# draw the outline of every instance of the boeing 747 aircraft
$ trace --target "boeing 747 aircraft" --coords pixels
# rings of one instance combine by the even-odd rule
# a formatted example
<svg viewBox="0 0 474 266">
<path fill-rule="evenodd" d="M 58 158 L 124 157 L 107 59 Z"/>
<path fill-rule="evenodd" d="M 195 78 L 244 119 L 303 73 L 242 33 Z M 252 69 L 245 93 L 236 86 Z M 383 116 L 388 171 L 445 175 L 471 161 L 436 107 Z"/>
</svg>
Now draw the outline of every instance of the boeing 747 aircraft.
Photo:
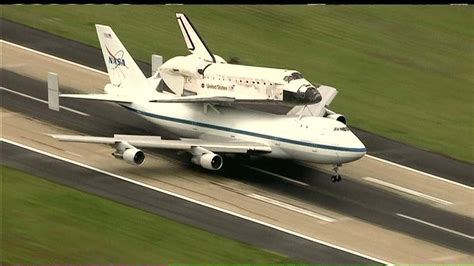
<svg viewBox="0 0 474 266">
<path fill-rule="evenodd" d="M 345 117 L 326 108 L 336 95 L 337 91 L 329 87 L 320 90 L 321 100 L 315 104 L 304 106 L 295 106 L 287 115 L 278 115 L 239 108 L 234 106 L 224 106 L 210 102 L 174 102 L 173 100 L 183 98 L 172 93 L 156 91 L 156 78 L 147 79 L 110 27 L 101 25 L 95 25 L 111 83 L 104 87 L 105 94 L 59 94 L 57 74 L 52 73 L 48 76 L 49 100 L 51 109 L 59 110 L 59 96 L 64 97 L 116 103 L 126 109 L 180 136 L 180 140 L 166 140 L 158 136 L 116 135 L 109 137 L 66 135 L 51 135 L 56 139 L 66 141 L 109 144 L 115 149 L 113 156 L 135 165 L 141 165 L 145 159 L 145 153 L 138 148 L 174 149 L 188 151 L 192 156 L 192 163 L 211 170 L 218 170 L 224 165 L 222 154 L 248 154 L 333 165 L 335 174 L 332 178 L 333 182 L 341 181 L 341 177 L 337 172 L 339 165 L 360 159 L 366 152 L 366 148 L 345 124 Z"/>
</svg>

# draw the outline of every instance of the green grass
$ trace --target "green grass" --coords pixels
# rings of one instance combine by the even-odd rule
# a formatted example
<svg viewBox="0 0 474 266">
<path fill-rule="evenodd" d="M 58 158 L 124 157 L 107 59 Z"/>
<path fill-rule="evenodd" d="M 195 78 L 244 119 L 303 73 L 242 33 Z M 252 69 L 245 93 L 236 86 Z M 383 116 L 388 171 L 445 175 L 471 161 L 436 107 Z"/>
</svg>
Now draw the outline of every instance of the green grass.
<svg viewBox="0 0 474 266">
<path fill-rule="evenodd" d="M 75 5 L 59 6 L 3 6 L 3 17 L 13 20 L 98 47 L 98 41 L 93 24 L 98 23 L 111 25 L 133 56 L 148 62 L 152 53 L 158 53 L 166 58 L 188 54 L 173 13 L 180 11 L 188 15 L 212 51 L 227 59 L 234 56 L 245 64 L 286 68 L 299 70 L 311 81 L 336 87 L 340 92 L 332 108 L 348 117 L 351 125 L 409 144 L 469 162 L 474 162 L 473 122 L 474 110 L 474 10 L 472 6 L 222 6 L 131 6 L 123 5 L 81 6 Z"/>
<path fill-rule="evenodd" d="M 73 189 L 44 180 L 5 166 L 1 166 L 2 180 L 1 179 L 2 202 L 1 219 L 2 223 L 0 256 L 2 264 L 28 264 L 79 263 L 83 264 L 96 263 L 102 264 L 109 263 L 141 264 L 146 263 L 160 264 L 167 263 L 274 263 L 288 262 L 287 258 L 189 226 Z"/>
</svg>

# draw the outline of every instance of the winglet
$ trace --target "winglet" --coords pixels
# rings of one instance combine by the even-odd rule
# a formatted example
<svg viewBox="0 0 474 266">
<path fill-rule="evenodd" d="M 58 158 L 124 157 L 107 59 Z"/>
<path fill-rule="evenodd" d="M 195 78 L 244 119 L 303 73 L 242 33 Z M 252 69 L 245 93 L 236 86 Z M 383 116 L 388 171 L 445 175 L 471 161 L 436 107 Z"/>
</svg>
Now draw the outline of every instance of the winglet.
<svg viewBox="0 0 474 266">
<path fill-rule="evenodd" d="M 189 51 L 194 54 L 197 55 L 203 59 L 216 63 L 216 60 L 214 56 L 208 48 L 192 24 L 184 14 L 180 13 L 176 13 L 176 17 L 181 31 L 185 40 L 186 45 Z"/>
</svg>

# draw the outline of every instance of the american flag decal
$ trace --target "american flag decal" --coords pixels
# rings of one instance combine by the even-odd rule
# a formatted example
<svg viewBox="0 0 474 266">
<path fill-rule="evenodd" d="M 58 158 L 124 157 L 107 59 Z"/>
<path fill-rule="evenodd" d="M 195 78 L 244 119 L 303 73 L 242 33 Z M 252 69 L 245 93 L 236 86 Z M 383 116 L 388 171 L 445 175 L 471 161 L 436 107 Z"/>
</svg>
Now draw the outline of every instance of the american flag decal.
<svg viewBox="0 0 474 266">
<path fill-rule="evenodd" d="M 110 38 L 113 36 L 109 33 L 104 33 L 104 35 L 106 38 Z"/>
</svg>

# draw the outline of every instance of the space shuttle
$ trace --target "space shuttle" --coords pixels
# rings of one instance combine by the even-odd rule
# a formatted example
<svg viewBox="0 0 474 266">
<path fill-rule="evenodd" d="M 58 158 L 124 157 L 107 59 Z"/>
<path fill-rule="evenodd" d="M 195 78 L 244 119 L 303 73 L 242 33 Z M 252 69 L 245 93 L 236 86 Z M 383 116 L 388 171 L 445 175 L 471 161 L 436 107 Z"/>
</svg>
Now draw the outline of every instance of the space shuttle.
<svg viewBox="0 0 474 266">
<path fill-rule="evenodd" d="M 184 56 L 179 56 L 171 58 L 157 68 L 155 75 L 162 80 L 161 88 L 173 92 L 177 97 L 165 101 L 170 102 L 201 102 L 215 104 L 237 103 L 256 104 L 280 104 L 288 106 L 309 105 L 319 103 L 322 98 L 320 91 L 331 87 L 313 84 L 303 77 L 301 73 L 295 70 L 262 67 L 233 64 L 229 64 L 221 57 L 212 53 L 188 18 L 183 13 L 177 13 L 176 17 L 190 55 Z"/>
</svg>

